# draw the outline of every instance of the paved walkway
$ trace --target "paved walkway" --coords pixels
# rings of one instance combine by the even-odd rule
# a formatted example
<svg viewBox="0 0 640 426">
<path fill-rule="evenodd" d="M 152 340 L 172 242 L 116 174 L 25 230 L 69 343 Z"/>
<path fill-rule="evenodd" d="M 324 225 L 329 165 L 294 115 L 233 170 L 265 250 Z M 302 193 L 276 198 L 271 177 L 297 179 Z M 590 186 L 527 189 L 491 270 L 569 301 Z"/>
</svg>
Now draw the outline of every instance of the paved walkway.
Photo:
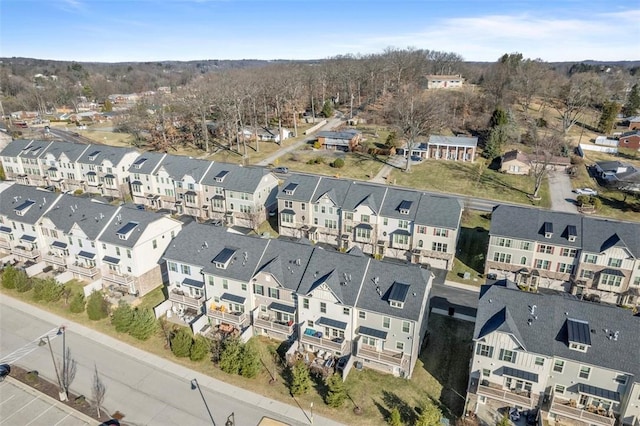
<svg viewBox="0 0 640 426">
<path fill-rule="evenodd" d="M 572 191 L 572 187 L 569 175 L 563 171 L 550 171 L 548 174 L 548 178 L 551 201 L 551 210 L 570 213 L 577 213 L 576 195 Z"/>
</svg>

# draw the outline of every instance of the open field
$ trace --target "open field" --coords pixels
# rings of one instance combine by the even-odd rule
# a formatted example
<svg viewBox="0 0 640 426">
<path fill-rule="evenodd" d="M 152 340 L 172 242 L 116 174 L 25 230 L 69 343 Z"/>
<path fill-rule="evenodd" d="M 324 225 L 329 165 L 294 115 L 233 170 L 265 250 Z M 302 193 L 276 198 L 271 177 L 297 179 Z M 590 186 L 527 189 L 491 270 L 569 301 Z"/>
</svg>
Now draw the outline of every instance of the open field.
<svg viewBox="0 0 640 426">
<path fill-rule="evenodd" d="M 373 159 L 369 154 L 355 153 L 349 153 L 321 150 L 315 150 L 311 151 L 298 151 L 281 157 L 278 165 L 287 167 L 292 171 L 296 171 L 320 174 L 324 175 L 362 180 L 368 180 L 376 175 L 376 174 L 383 166 L 384 157 L 378 157 L 379 160 Z M 334 168 L 329 164 L 337 158 L 342 158 L 345 163 L 343 168 Z M 320 163 L 308 164 L 309 160 L 315 160 L 322 159 Z"/>
<path fill-rule="evenodd" d="M 515 203 L 545 207 L 550 207 L 550 200 L 548 184 L 544 181 L 540 191 L 541 201 L 533 201 L 527 196 L 532 193 L 534 188 L 533 178 L 528 176 L 519 176 L 503 174 L 491 169 L 488 169 L 483 161 L 479 160 L 473 163 L 436 160 L 426 160 L 420 163 L 412 165 L 410 174 L 394 168 L 387 180 L 393 184 L 420 189 L 429 190 L 450 194 L 477 196 L 484 198 Z"/>
</svg>

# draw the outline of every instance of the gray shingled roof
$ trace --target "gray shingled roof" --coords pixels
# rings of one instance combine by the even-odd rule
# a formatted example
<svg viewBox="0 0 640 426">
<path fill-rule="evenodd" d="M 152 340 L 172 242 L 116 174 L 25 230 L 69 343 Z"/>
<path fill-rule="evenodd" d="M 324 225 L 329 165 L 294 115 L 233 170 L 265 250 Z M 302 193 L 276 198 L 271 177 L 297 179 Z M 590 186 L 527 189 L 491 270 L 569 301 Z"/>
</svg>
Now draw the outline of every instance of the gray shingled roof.
<svg viewBox="0 0 640 426">
<path fill-rule="evenodd" d="M 389 188 L 381 209 L 380 216 L 408 220 L 414 220 L 418 209 L 421 196 L 420 192 L 393 188 Z M 408 214 L 400 214 L 399 206 L 404 202 L 409 202 L 410 206 Z"/>
<path fill-rule="evenodd" d="M 200 183 L 205 185 L 224 188 L 231 191 L 253 193 L 260 184 L 264 176 L 270 173 L 267 169 L 259 167 L 245 167 L 234 164 L 214 162 Z M 216 181 L 216 176 L 223 172 L 227 172 L 222 182 Z"/>
<path fill-rule="evenodd" d="M 72 195 L 64 194 L 58 201 L 44 216 L 52 221 L 58 230 L 68 233 L 76 222 L 89 239 L 95 239 L 109 222 L 118 207 L 108 204 L 95 202 L 88 198 L 76 197 Z"/>
<path fill-rule="evenodd" d="M 143 152 L 133 163 L 130 167 L 128 171 L 131 173 L 144 174 L 152 174 L 163 158 L 167 154 L 155 152 Z M 140 167 L 135 166 L 137 162 L 141 162 Z"/>
<path fill-rule="evenodd" d="M 377 215 L 379 215 L 381 206 L 385 198 L 387 188 L 381 186 L 368 184 L 354 181 L 350 186 L 343 205 L 343 210 L 350 211 L 354 211 L 358 206 L 363 205 L 369 206 Z"/>
<path fill-rule="evenodd" d="M 582 217 L 583 226 L 582 241 L 582 248 L 587 251 L 598 253 L 603 251 L 615 245 L 626 247 L 630 250 L 634 257 L 640 258 L 640 223 L 636 223 L 615 221 L 590 217 Z"/>
<path fill-rule="evenodd" d="M 320 198 L 326 194 L 338 207 L 341 207 L 348 191 L 351 182 L 343 179 L 327 178 L 322 177 L 312 197 L 312 202 L 316 203 Z"/>
<path fill-rule="evenodd" d="M 2 191 L 0 195 L 0 215 L 6 216 L 9 220 L 29 224 L 34 224 L 42 217 L 46 210 L 52 206 L 60 194 L 54 193 L 33 187 L 17 184 L 13 184 Z M 17 215 L 15 209 L 28 201 L 33 202 L 28 209 L 23 210 L 23 215 Z"/>
<path fill-rule="evenodd" d="M 640 317 L 634 316 L 631 311 L 612 306 L 587 302 L 556 295 L 533 293 L 496 286 L 492 286 L 480 296 L 473 339 L 479 339 L 488 329 L 502 327 L 496 319 L 501 311 L 508 310 L 512 323 L 507 325 L 509 329 L 516 329 L 527 351 L 552 357 L 553 356 L 624 372 L 640 377 Z M 567 323 L 568 318 L 589 322 L 591 346 L 585 353 L 569 349 Z M 530 308 L 535 305 L 535 319 L 530 312 Z M 618 330 L 618 340 L 609 337 Z"/>
<path fill-rule="evenodd" d="M 385 315 L 418 321 L 428 281 L 431 279 L 431 271 L 416 265 L 407 265 L 381 261 L 371 260 L 357 303 L 357 308 L 379 313 Z M 405 284 L 409 287 L 403 308 L 391 307 L 388 298 L 395 283 Z"/>
<path fill-rule="evenodd" d="M 454 229 L 458 229 L 460 222 L 461 214 L 464 207 L 462 201 L 456 198 L 436 195 L 422 194 L 420 200 L 418 209 L 416 213 L 415 222 L 420 225 L 426 225 Z"/>
<path fill-rule="evenodd" d="M 257 272 L 259 271 L 271 273 L 283 287 L 292 290 L 297 290 L 301 279 L 314 249 L 312 246 L 295 242 L 276 239 L 272 239 L 269 243 L 258 267 Z"/>
<path fill-rule="evenodd" d="M 449 145 L 454 145 L 472 147 L 476 147 L 478 142 L 478 137 L 468 137 L 458 136 L 460 137 L 453 136 L 431 135 L 429 139 L 428 143 L 432 144 Z"/>
<path fill-rule="evenodd" d="M 498 205 L 493 211 L 491 220 L 490 235 L 495 236 L 510 237 L 525 240 L 564 246 L 579 248 L 583 242 L 583 227 L 582 220 L 583 216 L 576 214 L 567 213 L 506 205 Z M 567 228 L 570 224 L 575 226 L 578 235 L 574 242 L 569 241 L 567 237 Z M 544 227 L 547 222 L 552 224 L 553 232 L 551 238 L 545 238 Z"/>
<path fill-rule="evenodd" d="M 55 141 L 49 145 L 44 154 L 49 154 L 53 155 L 56 160 L 59 160 L 62 153 L 72 162 L 77 161 L 83 153 L 89 146 L 85 144 L 57 141 Z"/>
<path fill-rule="evenodd" d="M 130 204 L 121 207 L 118 211 L 116 215 L 112 217 L 103 233 L 100 236 L 99 241 L 126 247 L 133 247 L 137 242 L 144 231 L 150 224 L 162 218 L 162 215 L 156 213 L 151 211 L 141 210 Z M 117 232 L 129 223 L 137 223 L 137 225 L 130 234 L 127 239 L 121 239 Z"/>
<path fill-rule="evenodd" d="M 126 154 L 131 152 L 135 152 L 135 150 L 131 148 L 108 146 L 110 145 L 99 145 L 91 144 L 85 152 L 80 157 L 77 161 L 83 164 L 102 164 L 104 160 L 109 160 L 114 166 L 120 163 Z M 94 160 L 90 160 L 89 157 L 98 152 Z"/>
<path fill-rule="evenodd" d="M 52 141 L 36 140 L 16 140 L 9 143 L 2 151 L 0 155 L 12 157 L 35 158 L 39 158 L 44 153 L 46 148 L 52 143 Z"/>
<path fill-rule="evenodd" d="M 311 201 L 316 188 L 319 183 L 321 178 L 317 176 L 305 175 L 291 175 L 280 188 L 277 197 L 278 199 L 299 201 L 304 202 L 309 202 Z M 290 195 L 285 193 L 284 189 L 286 188 L 291 184 L 297 184 L 296 190 Z"/>
<path fill-rule="evenodd" d="M 201 180 L 210 166 L 213 162 L 205 160 L 201 160 L 183 156 L 171 155 L 167 155 L 162 161 L 158 168 L 153 172 L 157 175 L 159 168 L 164 168 L 171 177 L 172 179 L 181 181 L 185 175 L 190 175 L 197 183 Z"/>
<path fill-rule="evenodd" d="M 344 306 L 355 306 L 360 286 L 367 268 L 367 264 L 370 260 L 370 258 L 335 251 L 331 251 L 320 249 L 315 249 L 312 254 L 297 292 L 303 295 L 309 294 L 315 288 L 324 283 L 327 285 Z"/>
<path fill-rule="evenodd" d="M 25 148 L 33 141 L 27 140 L 22 139 L 20 140 L 14 140 L 8 143 L 5 147 L 0 153 L 1 156 L 13 157 L 17 157 L 22 151 Z"/>
</svg>

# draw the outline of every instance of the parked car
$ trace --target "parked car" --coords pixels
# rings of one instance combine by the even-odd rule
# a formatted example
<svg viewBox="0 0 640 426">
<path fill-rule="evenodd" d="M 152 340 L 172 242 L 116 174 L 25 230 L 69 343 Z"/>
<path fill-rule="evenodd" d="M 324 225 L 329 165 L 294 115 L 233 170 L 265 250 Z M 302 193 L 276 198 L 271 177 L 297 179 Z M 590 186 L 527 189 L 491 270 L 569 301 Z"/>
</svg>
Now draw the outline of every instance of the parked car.
<svg viewBox="0 0 640 426">
<path fill-rule="evenodd" d="M 590 188 L 577 188 L 579 189 L 575 189 L 574 192 L 579 195 L 583 195 L 596 196 L 598 195 L 598 192 Z"/>
<path fill-rule="evenodd" d="M 527 412 L 526 421 L 528 426 L 535 426 L 538 422 L 538 411 L 535 409 L 531 409 Z"/>
<path fill-rule="evenodd" d="M 286 167 L 276 167 L 272 169 L 272 172 L 280 174 L 288 174 L 289 172 L 288 168 Z"/>
<path fill-rule="evenodd" d="M 509 409 L 509 417 L 511 420 L 511 421 L 515 422 L 519 420 L 521 416 L 517 408 L 513 407 Z"/>
<path fill-rule="evenodd" d="M 4 381 L 5 377 L 9 375 L 11 371 L 11 369 L 10 365 L 6 364 L 2 364 L 1 366 L 0 364 L 0 382 Z"/>
</svg>

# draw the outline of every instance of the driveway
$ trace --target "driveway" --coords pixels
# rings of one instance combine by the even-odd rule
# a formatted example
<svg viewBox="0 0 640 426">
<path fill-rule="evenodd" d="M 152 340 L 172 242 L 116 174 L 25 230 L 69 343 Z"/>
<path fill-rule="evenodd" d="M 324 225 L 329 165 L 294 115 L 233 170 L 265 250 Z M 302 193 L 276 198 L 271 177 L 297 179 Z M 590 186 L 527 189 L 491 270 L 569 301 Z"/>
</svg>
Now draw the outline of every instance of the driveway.
<svg viewBox="0 0 640 426">
<path fill-rule="evenodd" d="M 551 200 L 551 210 L 570 213 L 577 213 L 576 195 L 572 191 L 572 187 L 569 175 L 563 171 L 552 170 L 548 172 L 548 177 Z"/>
</svg>

